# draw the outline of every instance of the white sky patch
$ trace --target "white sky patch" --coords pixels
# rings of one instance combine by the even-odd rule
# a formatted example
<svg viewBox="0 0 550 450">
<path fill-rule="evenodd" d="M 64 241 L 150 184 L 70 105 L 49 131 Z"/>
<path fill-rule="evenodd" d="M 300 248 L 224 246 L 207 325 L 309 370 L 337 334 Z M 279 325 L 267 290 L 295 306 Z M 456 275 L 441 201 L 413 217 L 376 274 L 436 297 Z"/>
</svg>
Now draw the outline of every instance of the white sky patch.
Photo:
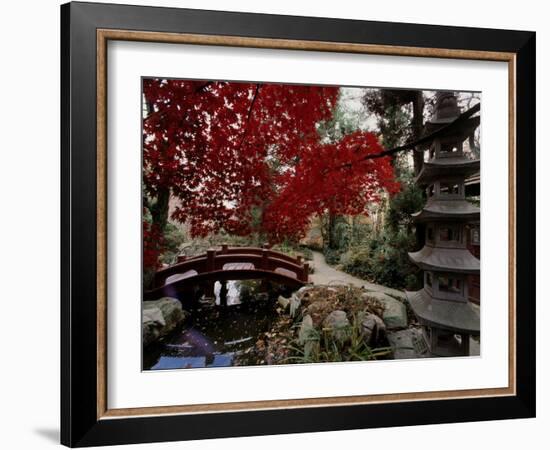
<svg viewBox="0 0 550 450">
<path fill-rule="evenodd" d="M 364 131 L 372 131 L 376 129 L 376 118 L 373 114 L 369 114 L 363 106 L 361 100 L 364 96 L 367 90 L 366 88 L 360 88 L 342 87 L 340 91 L 339 105 L 344 112 L 345 116 L 357 118 L 358 120 L 359 128 Z"/>
</svg>

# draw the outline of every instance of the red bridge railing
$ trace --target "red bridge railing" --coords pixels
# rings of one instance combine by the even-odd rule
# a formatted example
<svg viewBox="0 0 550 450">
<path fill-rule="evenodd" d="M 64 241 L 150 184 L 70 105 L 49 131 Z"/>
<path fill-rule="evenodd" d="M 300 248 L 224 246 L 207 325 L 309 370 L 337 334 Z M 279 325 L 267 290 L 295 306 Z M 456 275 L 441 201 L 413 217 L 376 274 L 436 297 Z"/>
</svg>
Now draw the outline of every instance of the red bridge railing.
<svg viewBox="0 0 550 450">
<path fill-rule="evenodd" d="M 308 283 L 309 265 L 301 256 L 294 258 L 280 252 L 274 251 L 265 246 L 261 248 L 253 247 L 231 247 L 222 244 L 221 249 L 210 249 L 204 254 L 192 257 L 179 257 L 177 263 L 169 267 L 157 271 L 153 279 L 153 289 L 146 293 L 146 297 L 154 297 L 156 292 L 160 295 L 165 287 L 178 283 L 179 286 L 188 285 L 196 281 L 202 282 L 229 279 L 233 276 L 237 279 L 245 279 L 248 275 L 251 279 L 258 278 L 272 279 L 274 281 L 291 284 L 304 284 Z"/>
</svg>

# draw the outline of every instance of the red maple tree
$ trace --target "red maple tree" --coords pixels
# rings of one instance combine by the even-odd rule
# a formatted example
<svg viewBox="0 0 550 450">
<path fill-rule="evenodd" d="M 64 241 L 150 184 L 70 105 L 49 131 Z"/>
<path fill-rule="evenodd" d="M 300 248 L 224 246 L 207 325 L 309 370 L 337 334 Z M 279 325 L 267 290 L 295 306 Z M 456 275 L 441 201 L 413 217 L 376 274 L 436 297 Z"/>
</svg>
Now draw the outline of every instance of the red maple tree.
<svg viewBox="0 0 550 450">
<path fill-rule="evenodd" d="M 277 242 L 290 237 L 301 238 L 309 225 L 311 216 L 328 212 L 329 216 L 366 214 L 368 205 L 379 201 L 383 191 L 393 194 L 398 191 L 400 186 L 395 180 L 392 166 L 387 158 L 370 159 L 365 157 L 384 151 L 373 133 L 356 132 L 346 136 L 337 143 L 324 144 L 316 143 L 302 149 L 299 162 L 292 171 L 281 174 L 278 181 L 281 189 L 265 210 L 263 224 L 264 228 L 273 241 Z"/>
<path fill-rule="evenodd" d="M 301 237 L 307 229 L 311 216 L 316 213 L 357 214 L 364 212 L 367 204 L 377 200 L 383 188 L 393 193 L 398 187 L 394 180 L 392 166 L 387 158 L 365 160 L 364 156 L 382 151 L 376 137 L 370 133 L 357 132 L 336 143 L 321 143 L 317 127 L 319 123 L 330 119 L 338 98 L 338 87 L 242 83 L 235 82 L 144 79 L 143 92 L 147 113 L 143 121 L 143 178 L 145 198 L 155 200 L 148 205 L 151 212 L 152 226 L 143 228 L 149 231 L 164 229 L 168 216 L 168 201 L 171 195 L 178 197 L 178 205 L 171 218 L 189 225 L 192 236 L 203 236 L 223 230 L 231 234 L 246 235 L 254 231 L 263 233 L 273 242 Z M 154 260 L 154 254 L 145 242 L 144 249 Z M 261 220 L 255 222 L 253 214 L 259 211 Z"/>
</svg>

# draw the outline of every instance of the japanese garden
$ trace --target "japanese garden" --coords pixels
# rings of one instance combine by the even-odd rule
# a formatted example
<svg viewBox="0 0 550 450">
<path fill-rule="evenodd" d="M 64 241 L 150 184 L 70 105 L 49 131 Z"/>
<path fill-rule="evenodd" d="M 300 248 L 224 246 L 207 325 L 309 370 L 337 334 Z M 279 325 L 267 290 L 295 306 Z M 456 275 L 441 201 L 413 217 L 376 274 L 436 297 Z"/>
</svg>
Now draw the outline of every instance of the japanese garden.
<svg viewBox="0 0 550 450">
<path fill-rule="evenodd" d="M 143 370 L 153 370 L 365 361 L 442 357 L 477 357 L 480 353 L 480 93 L 200 80 L 148 78 L 142 79 L 142 326 Z"/>
</svg>

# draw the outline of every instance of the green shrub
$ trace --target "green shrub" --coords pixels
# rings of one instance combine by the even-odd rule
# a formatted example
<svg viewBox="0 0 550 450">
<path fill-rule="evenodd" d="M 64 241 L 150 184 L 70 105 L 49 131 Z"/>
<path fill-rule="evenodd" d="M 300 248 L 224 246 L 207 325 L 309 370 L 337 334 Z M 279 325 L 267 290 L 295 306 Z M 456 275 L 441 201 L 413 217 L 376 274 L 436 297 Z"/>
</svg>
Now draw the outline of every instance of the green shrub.
<svg viewBox="0 0 550 450">
<path fill-rule="evenodd" d="M 418 285 L 417 278 L 418 268 L 409 261 L 408 252 L 413 250 L 416 244 L 414 234 L 408 234 L 402 230 L 396 233 L 386 230 L 382 237 L 365 240 L 362 246 L 351 249 L 341 260 L 345 271 L 358 277 L 383 285 L 399 289 L 415 289 Z"/>
<path fill-rule="evenodd" d="M 334 265 L 339 264 L 342 251 L 341 249 L 332 249 L 328 247 L 324 247 L 323 251 L 327 264 L 332 265 Z"/>
<path fill-rule="evenodd" d="M 408 290 L 412 291 L 417 290 L 421 288 L 421 283 L 417 273 L 416 275 L 411 273 L 405 277 L 405 289 Z"/>
<path fill-rule="evenodd" d="M 348 222 L 346 221 L 344 217 L 339 216 L 335 219 L 335 223 L 336 222 L 332 231 L 332 235 L 331 240 L 333 244 L 333 249 L 343 250 L 347 249 L 350 242 L 352 229 Z"/>
<path fill-rule="evenodd" d="M 305 246 L 290 242 L 285 241 L 284 243 L 277 244 L 272 247 L 272 250 L 281 252 L 288 255 L 292 257 L 302 256 L 306 260 L 313 260 L 313 253 L 311 249 Z"/>
<path fill-rule="evenodd" d="M 178 227 L 173 224 L 168 222 L 165 228 L 164 234 L 165 250 L 160 257 L 160 261 L 165 264 L 172 264 L 176 262 L 177 257 L 179 254 L 181 245 L 186 241 L 186 237 L 184 232 Z"/>
<path fill-rule="evenodd" d="M 422 209 L 425 201 L 423 197 L 422 190 L 410 180 L 402 183 L 402 190 L 390 199 L 389 206 L 385 222 L 385 227 L 390 227 L 394 232 L 403 227 L 409 229 L 410 229 L 412 222 L 412 214 Z"/>
<path fill-rule="evenodd" d="M 349 247 L 352 247 L 360 245 L 370 237 L 373 233 L 372 224 L 365 222 L 361 222 L 355 218 L 352 221 L 350 234 L 350 238 Z"/>
</svg>

